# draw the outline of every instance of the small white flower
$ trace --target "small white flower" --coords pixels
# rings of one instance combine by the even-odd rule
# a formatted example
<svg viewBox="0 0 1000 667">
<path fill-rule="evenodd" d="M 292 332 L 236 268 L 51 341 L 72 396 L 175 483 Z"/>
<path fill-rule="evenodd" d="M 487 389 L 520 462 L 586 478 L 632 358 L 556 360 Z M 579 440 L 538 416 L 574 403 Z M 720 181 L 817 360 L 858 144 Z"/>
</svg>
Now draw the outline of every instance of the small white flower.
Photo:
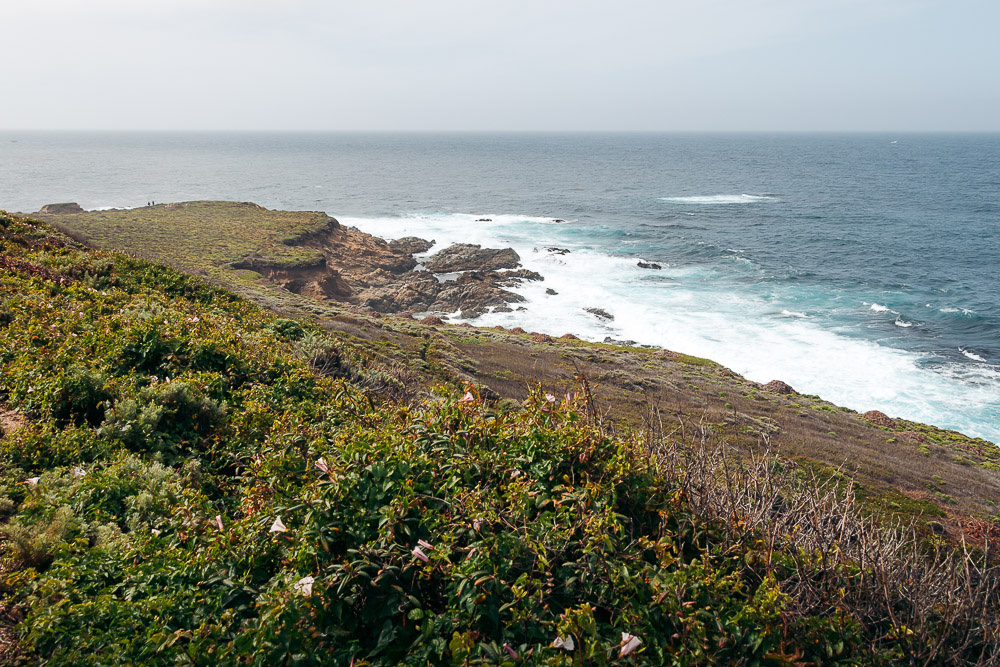
<svg viewBox="0 0 1000 667">
<path fill-rule="evenodd" d="M 552 642 L 551 646 L 557 649 L 561 648 L 567 651 L 571 651 L 575 650 L 575 644 L 572 635 L 571 635 L 566 639 L 557 636 L 555 640 Z"/>
<path fill-rule="evenodd" d="M 434 547 L 429 543 L 421 539 L 419 540 L 418 541 L 418 545 L 423 548 L 433 550 Z"/>
<path fill-rule="evenodd" d="M 478 532 L 481 528 L 484 522 L 485 521 L 481 518 L 476 518 L 473 522 L 473 526 L 474 530 Z"/>
<path fill-rule="evenodd" d="M 73 477 L 75 478 L 79 478 L 84 476 L 87 474 L 85 470 L 80 467 L 75 467 L 73 470 Z"/>
<path fill-rule="evenodd" d="M 269 532 L 274 533 L 278 533 L 287 531 L 287 527 L 285 525 L 282 521 L 281 517 L 279 515 L 274 521 L 269 530 Z"/>
<path fill-rule="evenodd" d="M 220 514 L 215 517 L 215 521 L 220 531 L 224 531 L 224 526 L 223 521 Z"/>
<path fill-rule="evenodd" d="M 187 318 L 187 321 L 191 323 L 198 323 L 200 320 L 197 316 L 193 317 Z"/>
<path fill-rule="evenodd" d="M 429 559 L 425 552 L 419 547 L 414 547 L 411 553 L 420 560 L 425 563 L 429 563 Z"/>
<path fill-rule="evenodd" d="M 294 584 L 293 589 L 297 594 L 307 597 L 311 595 L 313 586 L 315 579 L 311 576 L 307 576 L 302 578 Z"/>
<path fill-rule="evenodd" d="M 316 461 L 314 465 L 325 474 L 329 474 L 330 471 L 327 463 L 326 463 L 325 459 L 321 457 Z"/>
<path fill-rule="evenodd" d="M 475 398 L 471 392 L 466 392 L 462 398 L 457 402 L 461 403 L 465 403 L 474 402 Z"/>
<path fill-rule="evenodd" d="M 33 386 L 29 386 L 26 393 L 30 394 L 34 392 L 34 390 Z"/>
<path fill-rule="evenodd" d="M 620 651 L 619 656 L 624 657 L 628 655 L 641 645 L 641 640 L 637 637 L 626 632 L 622 632 L 622 639 L 620 645 Z"/>
<path fill-rule="evenodd" d="M 545 396 L 546 401 L 552 403 L 556 402 L 556 398 L 553 394 L 549 393 L 546 393 Z"/>
<path fill-rule="evenodd" d="M 153 528 L 152 530 L 151 528 L 151 533 L 155 536 L 159 537 L 161 535 L 162 531 L 158 529 Z"/>
<path fill-rule="evenodd" d="M 34 486 L 38 484 L 40 480 L 40 477 L 30 477 L 32 478 L 28 478 L 24 481 L 29 485 Z"/>
</svg>

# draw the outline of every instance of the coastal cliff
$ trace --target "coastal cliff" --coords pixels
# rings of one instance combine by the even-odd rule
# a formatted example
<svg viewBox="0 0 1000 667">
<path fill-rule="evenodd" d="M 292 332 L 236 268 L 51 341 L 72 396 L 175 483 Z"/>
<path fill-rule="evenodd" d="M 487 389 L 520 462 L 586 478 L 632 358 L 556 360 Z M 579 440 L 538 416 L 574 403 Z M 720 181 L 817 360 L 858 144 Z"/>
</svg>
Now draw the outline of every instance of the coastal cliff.
<svg viewBox="0 0 1000 667">
<path fill-rule="evenodd" d="M 232 269 L 233 291 L 141 258 L 90 249 L 38 222 L 0 213 L 0 417 L 0 533 L 4 558 L 0 597 L 0 659 L 28 664 L 320 662 L 380 664 L 527 663 L 805 662 L 816 664 L 970 663 L 1000 658 L 1000 578 L 989 554 L 999 535 L 989 506 L 998 482 L 997 447 L 934 427 L 844 410 L 778 382 L 759 386 L 708 360 L 673 352 L 381 316 L 343 301 L 310 299 Z M 899 519 L 917 522 L 914 531 L 897 527 Z M 296 256 L 313 263 L 321 249 Z"/>
</svg>

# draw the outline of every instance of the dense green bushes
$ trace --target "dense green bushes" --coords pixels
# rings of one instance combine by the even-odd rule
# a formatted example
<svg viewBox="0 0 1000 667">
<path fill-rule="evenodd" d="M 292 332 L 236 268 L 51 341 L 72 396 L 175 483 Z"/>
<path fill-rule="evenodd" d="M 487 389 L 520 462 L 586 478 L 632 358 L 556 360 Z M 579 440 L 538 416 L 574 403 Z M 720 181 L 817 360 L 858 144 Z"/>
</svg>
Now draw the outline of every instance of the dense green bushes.
<svg viewBox="0 0 1000 667">
<path fill-rule="evenodd" d="M 504 411 L 481 400 L 473 388 L 439 388 L 430 399 L 401 403 L 413 394 L 404 369 L 379 366 L 349 345 L 302 323 L 281 319 L 169 269 L 119 256 L 79 251 L 31 226 L 33 246 L 10 241 L 22 224 L 3 216 L 6 255 L 37 269 L 0 273 L 0 296 L 10 317 L 0 331 L 0 395 L 6 408 L 18 410 L 27 423 L 0 439 L 0 513 L 6 562 L 0 592 L 27 614 L 19 629 L 24 660 L 56 664 L 389 664 L 470 663 L 602 664 L 606 662 L 696 664 L 890 663 L 908 656 L 905 638 L 882 632 L 873 643 L 864 617 L 839 603 L 806 605 L 798 594 L 803 573 L 816 572 L 835 590 L 859 581 L 856 562 L 803 571 L 799 563 L 827 556 L 746 530 L 734 539 L 736 516 L 710 518 L 695 496 L 692 476 L 620 440 L 606 437 L 581 416 L 577 400 L 535 392 L 525 404 Z M 996 648 L 981 639 L 961 656 Z"/>
</svg>

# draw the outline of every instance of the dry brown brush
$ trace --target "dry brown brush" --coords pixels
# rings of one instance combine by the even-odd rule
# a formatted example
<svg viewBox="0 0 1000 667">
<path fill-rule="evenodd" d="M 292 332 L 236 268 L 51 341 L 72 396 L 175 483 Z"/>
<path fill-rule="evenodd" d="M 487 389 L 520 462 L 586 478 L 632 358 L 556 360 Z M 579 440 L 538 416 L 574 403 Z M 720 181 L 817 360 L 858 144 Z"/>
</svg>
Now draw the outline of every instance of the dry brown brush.
<svg viewBox="0 0 1000 667">
<path fill-rule="evenodd" d="M 833 477 L 822 478 L 790 461 L 771 454 L 764 437 L 761 451 L 738 454 L 723 442 L 717 442 L 705 425 L 685 423 L 686 442 L 665 444 L 654 452 L 665 473 L 678 479 L 697 514 L 726 526 L 727 548 L 745 557 L 749 576 L 775 577 L 791 600 L 785 614 L 798 617 L 815 616 L 843 619 L 842 628 L 855 628 L 870 655 L 914 665 L 951 664 L 1000 664 L 1000 567 L 991 564 L 990 540 L 977 550 L 920 535 L 913 526 L 900 525 L 886 517 L 862 513 L 852 488 Z"/>
</svg>

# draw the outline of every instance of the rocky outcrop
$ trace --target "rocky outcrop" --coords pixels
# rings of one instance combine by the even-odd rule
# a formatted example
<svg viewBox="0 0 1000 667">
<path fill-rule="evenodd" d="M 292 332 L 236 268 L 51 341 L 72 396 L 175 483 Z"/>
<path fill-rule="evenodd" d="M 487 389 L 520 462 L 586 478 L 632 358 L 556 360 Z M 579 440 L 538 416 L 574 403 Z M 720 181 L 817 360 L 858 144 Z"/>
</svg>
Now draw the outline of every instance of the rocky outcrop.
<svg viewBox="0 0 1000 667">
<path fill-rule="evenodd" d="M 43 206 L 38 212 L 40 214 L 72 214 L 85 212 L 78 203 L 51 203 Z"/>
<path fill-rule="evenodd" d="M 416 237 L 411 236 L 393 240 L 388 242 L 389 249 L 394 252 L 413 255 L 423 253 L 429 250 L 434 245 L 435 241 L 429 241 Z"/>
<path fill-rule="evenodd" d="M 437 253 L 424 263 L 425 268 L 436 273 L 476 270 L 487 271 L 498 271 L 504 269 L 515 269 L 520 263 L 520 257 L 512 248 L 500 249 L 483 248 L 476 244 L 455 244 Z"/>
<path fill-rule="evenodd" d="M 896 421 L 892 419 L 885 414 L 876 410 L 872 410 L 861 415 L 864 419 L 876 426 L 895 429 L 897 425 Z"/>
<path fill-rule="evenodd" d="M 640 268 L 648 269 L 661 270 L 662 266 L 658 264 L 654 263 L 648 263 L 643 261 L 639 261 L 636 265 Z"/>
<path fill-rule="evenodd" d="M 773 380 L 761 386 L 761 389 L 773 393 L 782 395 L 797 394 L 797 392 L 789 385 L 779 380 Z"/>
</svg>

